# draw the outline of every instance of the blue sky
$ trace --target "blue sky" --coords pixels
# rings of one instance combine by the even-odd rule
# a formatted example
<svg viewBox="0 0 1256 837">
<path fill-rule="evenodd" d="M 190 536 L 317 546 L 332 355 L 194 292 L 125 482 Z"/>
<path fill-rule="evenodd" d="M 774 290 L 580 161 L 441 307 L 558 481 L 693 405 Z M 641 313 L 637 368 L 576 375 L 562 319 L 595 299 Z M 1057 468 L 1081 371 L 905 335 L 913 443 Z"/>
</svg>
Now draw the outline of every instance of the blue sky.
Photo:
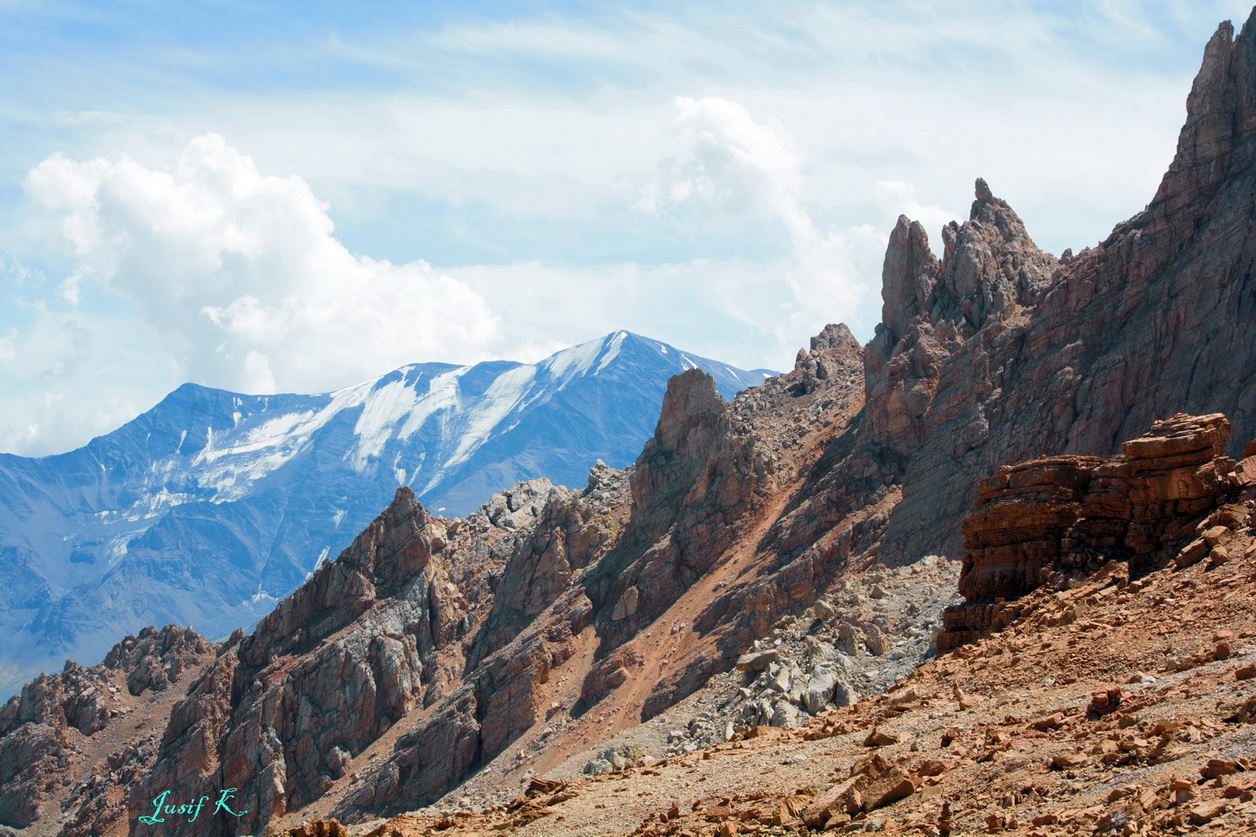
<svg viewBox="0 0 1256 837">
<path fill-rule="evenodd" d="M 240 390 L 319 391 L 337 388 L 416 360 L 531 359 L 623 327 L 740 365 L 783 368 L 824 322 L 845 321 L 865 340 L 879 317 L 879 274 L 886 236 L 900 212 L 923 221 L 934 239 L 946 220 L 965 217 L 977 175 L 1019 211 L 1039 245 L 1055 253 L 1092 244 L 1147 202 L 1169 161 L 1204 44 L 1223 18 L 1241 25 L 1251 8 L 1241 3 L 404 3 L 0 2 L 0 391 L 0 450 L 37 455 L 68 449 L 132 417 L 184 380 Z"/>
</svg>

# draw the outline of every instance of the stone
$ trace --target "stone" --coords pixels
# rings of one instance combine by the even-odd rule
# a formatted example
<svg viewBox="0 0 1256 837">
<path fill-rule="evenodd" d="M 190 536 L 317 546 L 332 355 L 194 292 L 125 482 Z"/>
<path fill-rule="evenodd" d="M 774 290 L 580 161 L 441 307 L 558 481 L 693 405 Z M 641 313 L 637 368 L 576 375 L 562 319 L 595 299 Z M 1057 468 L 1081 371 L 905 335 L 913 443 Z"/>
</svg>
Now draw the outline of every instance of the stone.
<svg viewBox="0 0 1256 837">
<path fill-rule="evenodd" d="M 838 683 L 838 678 L 836 673 L 830 669 L 820 668 L 813 673 L 807 683 L 806 690 L 802 696 L 803 706 L 812 714 L 817 714 L 827 705 L 831 702 Z"/>
<path fill-rule="evenodd" d="M 1208 760 L 1207 764 L 1200 770 L 1201 775 L 1206 779 L 1215 779 L 1227 775 L 1231 775 L 1244 770 L 1243 766 L 1235 760 L 1230 760 L 1213 758 Z"/>
<path fill-rule="evenodd" d="M 947 766 L 945 762 L 939 759 L 928 759 L 923 761 L 916 767 L 915 771 L 918 775 L 929 777 L 943 775 L 947 770 Z"/>
<path fill-rule="evenodd" d="M 892 734 L 874 728 L 863 741 L 863 746 L 870 747 L 880 747 L 898 743 L 898 737 Z"/>
<path fill-rule="evenodd" d="M 1212 821 L 1225 812 L 1227 806 L 1225 802 L 1219 800 L 1210 802 L 1202 802 L 1192 807 L 1189 812 L 1189 822 L 1193 825 L 1204 825 Z"/>
<path fill-rule="evenodd" d="M 770 664 L 777 662 L 780 658 L 780 652 L 774 649 L 770 649 L 762 651 L 749 652 L 738 658 L 735 666 L 738 671 L 759 672 L 767 669 Z"/>
<path fill-rule="evenodd" d="M 792 703 L 783 701 L 775 704 L 770 721 L 770 726 L 785 729 L 792 729 L 798 726 L 800 722 L 800 715 L 797 706 Z"/>
<path fill-rule="evenodd" d="M 1091 555 L 1107 553 L 1128 554 L 1129 573 L 1149 570 L 1159 561 L 1172 557 L 1179 567 L 1191 566 L 1207 555 L 1213 563 L 1229 560 L 1224 545 L 1234 534 L 1223 525 L 1214 526 L 1182 549 L 1163 555 L 1174 547 L 1175 537 L 1194 513 L 1222 504 L 1227 490 L 1217 475 L 1227 469 L 1222 452 L 1230 434 L 1230 423 L 1221 413 L 1198 416 L 1178 414 L 1169 419 L 1153 422 L 1147 434 L 1122 444 L 1123 453 L 1106 459 L 1071 455 L 1044 457 L 1002 467 L 978 485 L 974 509 L 960 524 L 966 543 L 959 589 L 967 601 L 945 611 L 938 650 L 949 650 L 1002 627 L 1017 616 L 1014 601 L 1036 589 L 1048 575 L 1087 568 Z"/>
<path fill-rule="evenodd" d="M 597 758 L 587 761 L 581 771 L 586 775 L 597 776 L 612 771 L 612 764 L 607 760 L 603 758 Z"/>
<path fill-rule="evenodd" d="M 892 766 L 869 783 L 863 791 L 864 811 L 871 811 L 892 804 L 913 794 L 917 787 L 914 779 L 897 766 Z"/>
<path fill-rule="evenodd" d="M 1193 565 L 1197 563 L 1209 554 L 1210 550 L 1206 541 L 1200 537 L 1188 543 L 1175 557 L 1175 564 L 1180 568 L 1185 568 Z"/>
<path fill-rule="evenodd" d="M 1053 768 L 1062 770 L 1073 769 L 1084 766 L 1089 763 L 1089 759 L 1081 753 L 1060 753 L 1052 757 L 1051 764 Z"/>
<path fill-rule="evenodd" d="M 811 802 L 803 812 L 801 818 L 805 824 L 814 829 L 823 829 L 837 816 L 842 814 L 849 815 L 861 812 L 865 806 L 862 791 L 869 783 L 869 778 L 864 775 L 854 775 L 824 791 Z"/>
<path fill-rule="evenodd" d="M 1087 714 L 1091 716 L 1096 717 L 1112 713 L 1120 707 L 1122 699 L 1122 691 L 1119 686 L 1113 686 L 1092 692 L 1091 700 L 1087 707 Z"/>
<path fill-rule="evenodd" d="M 1060 711 L 1031 722 L 1031 727 L 1036 730 L 1041 731 L 1046 731 L 1059 729 L 1063 725 L 1066 715 Z"/>
<path fill-rule="evenodd" d="M 633 616 L 637 612 L 640 601 L 640 590 L 635 586 L 629 586 L 624 592 L 612 611 L 611 617 L 612 621 L 619 621 L 625 618 Z"/>
</svg>

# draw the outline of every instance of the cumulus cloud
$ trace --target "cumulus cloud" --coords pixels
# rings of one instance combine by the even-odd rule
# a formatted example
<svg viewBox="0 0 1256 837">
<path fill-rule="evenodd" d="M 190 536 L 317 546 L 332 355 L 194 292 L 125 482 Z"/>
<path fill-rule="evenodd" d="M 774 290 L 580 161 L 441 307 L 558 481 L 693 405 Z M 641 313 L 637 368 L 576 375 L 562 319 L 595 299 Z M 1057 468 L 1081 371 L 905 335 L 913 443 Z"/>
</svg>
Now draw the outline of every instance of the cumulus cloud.
<svg viewBox="0 0 1256 837">
<path fill-rule="evenodd" d="M 676 97 L 675 132 L 680 152 L 662 161 L 644 192 L 639 208 L 665 215 L 691 206 L 728 213 L 759 214 L 780 225 L 788 237 L 792 263 L 776 277 L 790 289 L 789 315 L 772 324 L 782 344 L 791 343 L 830 320 L 840 318 L 854 324 L 865 320 L 876 293 L 873 268 L 884 245 L 883 232 L 867 225 L 822 230 L 802 202 L 806 155 L 782 123 L 774 119 L 756 120 L 741 103 L 718 97 Z"/>
<path fill-rule="evenodd" d="M 29 199 L 58 217 L 61 239 L 77 266 L 61 289 L 62 298 L 75 304 L 84 282 L 96 282 L 130 302 L 142 320 L 156 330 L 186 377 L 207 384 L 255 392 L 327 390 L 415 360 L 473 360 L 483 357 L 498 324 L 484 299 L 464 282 L 438 272 L 422 260 L 400 265 L 353 254 L 336 238 L 328 210 L 301 178 L 262 174 L 252 160 L 214 133 L 193 138 L 170 170 L 149 168 L 129 157 L 77 161 L 57 153 L 29 172 L 24 184 Z"/>
<path fill-rule="evenodd" d="M 967 216 L 962 216 L 936 205 L 920 203 L 916 186 L 912 183 L 900 180 L 877 181 L 873 190 L 876 203 L 887 215 L 905 215 L 913 220 L 920 221 L 932 235 L 938 234 L 941 228 L 954 219 L 962 220 Z"/>
</svg>

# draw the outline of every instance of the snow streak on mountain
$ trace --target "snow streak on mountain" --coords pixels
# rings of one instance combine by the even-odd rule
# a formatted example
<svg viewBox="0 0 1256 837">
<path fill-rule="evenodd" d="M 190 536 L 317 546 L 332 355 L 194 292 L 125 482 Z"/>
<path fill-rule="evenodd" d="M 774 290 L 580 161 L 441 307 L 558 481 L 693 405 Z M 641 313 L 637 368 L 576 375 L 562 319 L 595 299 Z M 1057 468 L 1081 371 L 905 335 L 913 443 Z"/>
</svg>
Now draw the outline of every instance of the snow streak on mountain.
<svg viewBox="0 0 1256 837">
<path fill-rule="evenodd" d="M 186 383 L 145 414 L 75 451 L 39 459 L 0 454 L 0 634 L 14 638 L 0 652 L 0 695 L 7 694 L 37 671 L 59 666 L 66 658 L 92 663 L 123 635 L 149 624 L 179 623 L 216 638 L 257 619 L 305 578 L 321 558 L 333 558 L 391 498 L 398 485 L 409 485 L 431 511 L 449 516 L 465 514 L 517 480 L 544 477 L 566 486 L 583 486 L 590 466 L 599 458 L 618 468 L 630 463 L 652 431 L 669 376 L 697 366 L 712 374 L 726 399 L 772 373 L 740 370 L 622 330 L 532 364 L 498 361 L 465 366 L 437 363 L 415 364 L 330 394 L 249 396 Z"/>
</svg>

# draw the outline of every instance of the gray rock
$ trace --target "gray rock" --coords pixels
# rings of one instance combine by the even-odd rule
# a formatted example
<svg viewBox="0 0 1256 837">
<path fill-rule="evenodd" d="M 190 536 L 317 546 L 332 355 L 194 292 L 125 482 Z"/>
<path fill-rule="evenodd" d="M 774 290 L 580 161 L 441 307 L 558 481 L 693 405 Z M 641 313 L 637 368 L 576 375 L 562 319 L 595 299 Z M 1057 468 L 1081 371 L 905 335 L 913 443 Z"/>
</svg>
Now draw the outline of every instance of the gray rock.
<svg viewBox="0 0 1256 837">
<path fill-rule="evenodd" d="M 811 676 L 802 697 L 802 702 L 805 708 L 812 714 L 817 714 L 831 701 L 838 679 L 836 673 L 831 670 L 822 668 L 815 671 Z"/>
<path fill-rule="evenodd" d="M 799 710 L 794 704 L 786 702 L 780 702 L 774 706 L 769 725 L 782 728 L 789 729 L 798 726 L 799 722 Z"/>
<path fill-rule="evenodd" d="M 587 775 L 596 776 L 612 771 L 612 766 L 610 762 L 605 759 L 599 758 L 591 760 L 584 765 L 582 772 Z"/>
<path fill-rule="evenodd" d="M 763 651 L 753 651 L 743 655 L 737 660 L 736 669 L 742 671 L 758 672 L 764 670 L 772 663 L 780 660 L 780 652 L 774 649 Z"/>
</svg>

